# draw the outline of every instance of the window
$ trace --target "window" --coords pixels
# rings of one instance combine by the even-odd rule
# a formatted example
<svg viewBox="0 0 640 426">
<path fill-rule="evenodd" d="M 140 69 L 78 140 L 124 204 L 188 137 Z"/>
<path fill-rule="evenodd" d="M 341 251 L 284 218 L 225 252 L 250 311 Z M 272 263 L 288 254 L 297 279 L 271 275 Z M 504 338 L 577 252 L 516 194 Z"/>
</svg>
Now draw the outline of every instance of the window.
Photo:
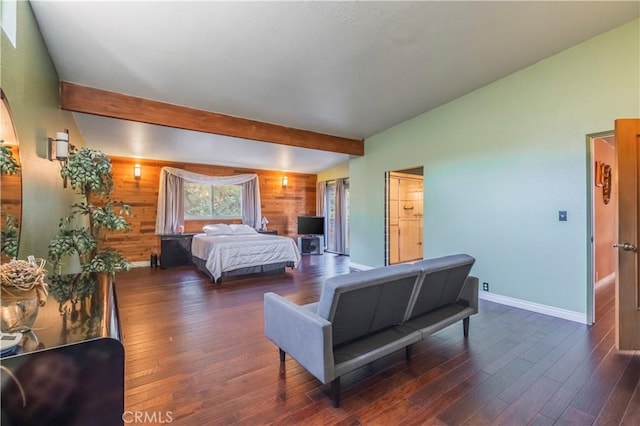
<svg viewBox="0 0 640 426">
<path fill-rule="evenodd" d="M 14 48 L 16 48 L 17 40 L 17 0 L 2 0 L 0 3 L 0 8 L 1 26 L 10 42 Z"/>
<path fill-rule="evenodd" d="M 185 219 L 224 218 L 242 218 L 242 185 L 219 185 L 214 186 L 201 184 L 188 183 L 184 182 L 184 211 Z"/>
</svg>

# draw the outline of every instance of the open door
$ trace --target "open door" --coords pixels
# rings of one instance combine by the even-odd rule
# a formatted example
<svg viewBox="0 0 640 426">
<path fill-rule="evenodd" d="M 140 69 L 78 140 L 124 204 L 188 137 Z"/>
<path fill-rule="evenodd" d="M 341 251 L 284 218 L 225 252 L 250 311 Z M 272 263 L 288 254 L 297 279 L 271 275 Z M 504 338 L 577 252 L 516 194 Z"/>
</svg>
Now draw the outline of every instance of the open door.
<svg viewBox="0 0 640 426">
<path fill-rule="evenodd" d="M 640 222 L 639 218 L 640 204 L 639 166 L 640 162 L 640 119 L 620 119 L 615 122 L 615 133 L 617 146 L 618 180 L 619 189 L 618 206 L 618 242 L 613 245 L 618 248 L 618 261 L 616 277 L 616 341 L 618 349 L 631 350 L 640 350 L 640 283 L 637 246 L 640 240 Z"/>
</svg>

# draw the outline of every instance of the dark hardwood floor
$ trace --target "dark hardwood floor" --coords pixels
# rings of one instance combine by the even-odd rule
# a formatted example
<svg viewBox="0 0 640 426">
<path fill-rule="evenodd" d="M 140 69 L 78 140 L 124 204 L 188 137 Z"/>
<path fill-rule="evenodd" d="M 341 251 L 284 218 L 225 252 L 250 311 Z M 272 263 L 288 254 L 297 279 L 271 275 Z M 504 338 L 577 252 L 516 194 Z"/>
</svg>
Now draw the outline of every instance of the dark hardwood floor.
<svg viewBox="0 0 640 426">
<path fill-rule="evenodd" d="M 320 256 L 304 256 L 299 269 L 278 275 L 236 279 L 216 286 L 190 266 L 171 269 L 141 268 L 117 275 L 117 289 L 126 355 L 126 410 L 144 413 L 156 422 L 180 425 L 273 424 L 414 425 L 478 425 L 482 424 L 537 425 L 640 424 L 640 352 L 614 350 L 614 309 L 613 286 L 597 289 L 597 324 L 588 326 L 481 300 L 479 314 L 472 317 L 469 339 L 463 339 L 462 323 L 451 326 L 415 345 L 412 362 L 406 363 L 403 350 L 343 377 L 341 408 L 333 409 L 325 387 L 288 356 L 285 369 L 280 370 L 277 347 L 263 336 L 263 294 L 271 290 L 300 304 L 317 301 L 324 277 L 348 272 L 348 258 L 327 254 Z"/>
</svg>

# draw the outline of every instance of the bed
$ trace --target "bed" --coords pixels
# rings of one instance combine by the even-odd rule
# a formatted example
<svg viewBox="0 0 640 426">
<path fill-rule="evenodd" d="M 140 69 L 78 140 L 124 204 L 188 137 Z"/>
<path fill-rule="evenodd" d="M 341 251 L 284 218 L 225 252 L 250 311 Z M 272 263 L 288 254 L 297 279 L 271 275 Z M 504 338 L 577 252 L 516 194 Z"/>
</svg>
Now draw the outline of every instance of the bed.
<svg viewBox="0 0 640 426">
<path fill-rule="evenodd" d="M 295 241 L 288 237 L 259 233 L 252 229 L 241 225 L 227 225 L 231 230 L 217 225 L 216 230 L 222 229 L 222 232 L 213 232 L 209 225 L 203 228 L 205 233 L 194 235 L 192 241 L 192 256 L 194 265 L 216 283 L 224 277 L 271 272 L 271 273 L 284 272 L 286 267 L 296 268 L 300 260 L 300 255 Z"/>
</svg>

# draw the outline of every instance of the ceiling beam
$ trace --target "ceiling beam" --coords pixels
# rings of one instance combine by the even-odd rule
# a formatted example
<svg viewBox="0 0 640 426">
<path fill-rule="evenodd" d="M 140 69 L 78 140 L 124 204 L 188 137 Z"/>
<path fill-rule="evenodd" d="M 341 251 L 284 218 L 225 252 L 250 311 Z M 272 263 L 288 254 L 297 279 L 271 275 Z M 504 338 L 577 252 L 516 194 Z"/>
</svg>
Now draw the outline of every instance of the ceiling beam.
<svg viewBox="0 0 640 426">
<path fill-rule="evenodd" d="M 79 85 L 67 82 L 61 82 L 61 108 L 65 110 L 170 127 L 272 143 L 359 156 L 364 155 L 364 140 L 345 138 L 303 130 L 200 110 Z"/>
</svg>

